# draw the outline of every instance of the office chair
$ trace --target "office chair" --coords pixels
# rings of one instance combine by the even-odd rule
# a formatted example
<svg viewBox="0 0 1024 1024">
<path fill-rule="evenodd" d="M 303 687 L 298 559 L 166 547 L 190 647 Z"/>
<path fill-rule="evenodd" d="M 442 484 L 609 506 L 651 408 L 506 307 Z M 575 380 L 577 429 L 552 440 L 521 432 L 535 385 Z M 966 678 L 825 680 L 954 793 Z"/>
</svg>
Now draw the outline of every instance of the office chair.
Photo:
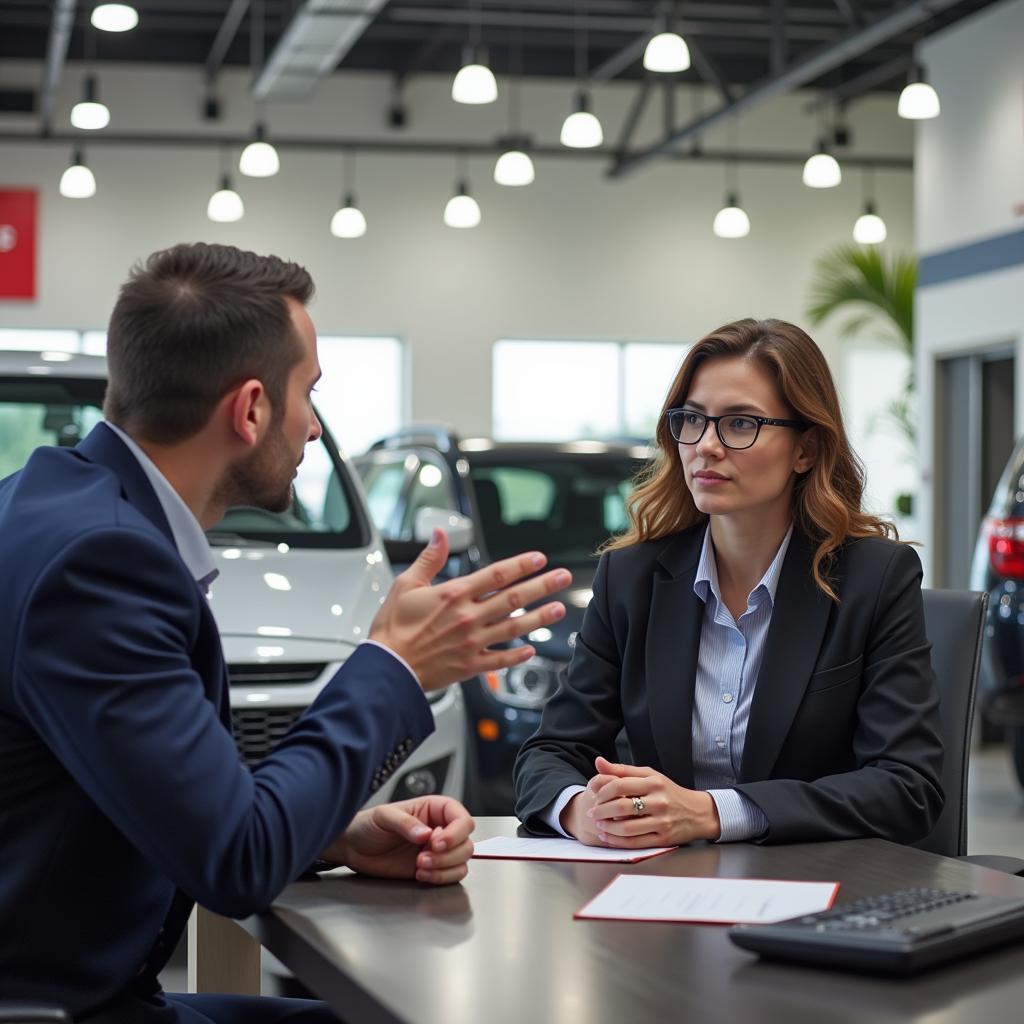
<svg viewBox="0 0 1024 1024">
<path fill-rule="evenodd" d="M 945 805 L 931 832 L 913 845 L 919 849 L 1013 874 L 1024 874 L 1024 859 L 994 855 L 967 855 L 967 800 L 969 760 L 982 641 L 988 595 L 971 591 L 923 590 L 923 599 L 926 633 L 932 645 L 931 657 L 940 695 L 941 734 L 945 752 L 942 775 Z"/>
</svg>

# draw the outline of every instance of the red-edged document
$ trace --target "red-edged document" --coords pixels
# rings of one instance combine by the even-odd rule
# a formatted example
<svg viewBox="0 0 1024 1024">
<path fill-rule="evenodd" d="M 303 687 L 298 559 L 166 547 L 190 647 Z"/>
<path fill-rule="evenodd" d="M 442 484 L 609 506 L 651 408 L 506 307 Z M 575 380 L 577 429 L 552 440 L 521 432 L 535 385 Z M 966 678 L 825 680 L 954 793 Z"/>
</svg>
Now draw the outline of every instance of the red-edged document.
<svg viewBox="0 0 1024 1024">
<path fill-rule="evenodd" d="M 573 916 L 577 919 L 587 919 L 714 924 L 766 924 L 823 911 L 831 908 L 839 887 L 838 882 L 662 876 L 620 874 Z"/>
</svg>

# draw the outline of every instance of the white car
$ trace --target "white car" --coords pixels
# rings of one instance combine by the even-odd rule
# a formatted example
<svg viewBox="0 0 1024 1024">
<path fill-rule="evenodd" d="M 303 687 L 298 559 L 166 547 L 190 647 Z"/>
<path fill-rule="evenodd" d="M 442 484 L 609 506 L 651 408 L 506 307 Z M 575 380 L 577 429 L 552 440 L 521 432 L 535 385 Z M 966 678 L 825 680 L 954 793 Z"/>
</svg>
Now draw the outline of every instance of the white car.
<svg viewBox="0 0 1024 1024">
<path fill-rule="evenodd" d="M 279 514 L 248 507 L 231 509 L 219 525 L 207 533 L 221 573 L 212 588 L 211 605 L 220 628 L 230 678 L 233 727 L 242 760 L 253 765 L 272 749 L 366 634 L 393 578 L 380 537 L 367 512 L 362 486 L 326 430 L 321 440 L 308 445 L 295 482 L 296 496 L 291 511 Z M 100 420 L 106 370 L 103 357 L 21 351 L 0 353 L 0 479 L 19 468 L 35 448 L 42 444 L 75 445 Z M 429 696 L 437 728 L 369 802 L 374 803 L 434 793 L 462 798 L 465 769 L 465 714 L 458 686 Z"/>
</svg>

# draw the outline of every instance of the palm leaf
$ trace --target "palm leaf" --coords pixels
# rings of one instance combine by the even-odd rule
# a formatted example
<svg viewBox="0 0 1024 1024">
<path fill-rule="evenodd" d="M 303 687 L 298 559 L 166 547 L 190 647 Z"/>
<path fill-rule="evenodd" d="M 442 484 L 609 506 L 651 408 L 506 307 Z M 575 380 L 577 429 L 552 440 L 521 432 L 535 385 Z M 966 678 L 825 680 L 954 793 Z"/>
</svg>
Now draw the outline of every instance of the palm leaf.
<svg viewBox="0 0 1024 1024">
<path fill-rule="evenodd" d="M 916 259 L 895 253 L 887 259 L 877 248 L 845 245 L 826 253 L 818 262 L 808 314 L 813 324 L 817 325 L 841 311 L 851 310 L 857 314 L 840 328 L 844 338 L 863 331 L 872 322 L 876 323 L 911 355 L 913 344 L 913 296 L 917 275 Z"/>
</svg>

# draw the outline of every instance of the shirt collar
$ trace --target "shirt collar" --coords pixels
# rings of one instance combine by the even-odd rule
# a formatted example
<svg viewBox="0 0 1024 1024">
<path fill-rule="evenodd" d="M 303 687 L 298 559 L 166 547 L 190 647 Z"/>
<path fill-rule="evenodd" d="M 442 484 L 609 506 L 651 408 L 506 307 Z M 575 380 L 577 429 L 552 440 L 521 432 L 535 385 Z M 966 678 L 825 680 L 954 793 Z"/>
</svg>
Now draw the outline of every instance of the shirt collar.
<svg viewBox="0 0 1024 1024">
<path fill-rule="evenodd" d="M 131 437 L 118 427 L 108 421 L 104 421 L 106 426 L 113 431 L 126 446 L 139 463 L 151 485 L 166 517 L 179 554 L 194 579 L 203 587 L 208 587 L 219 574 L 208 541 L 197 519 L 178 493 L 154 463 Z"/>
<path fill-rule="evenodd" d="M 721 602 L 716 560 L 711 536 L 709 523 L 705 532 L 693 588 L 696 595 L 706 604 L 709 591 L 714 596 L 717 603 Z M 791 524 L 771 563 L 759 582 L 754 588 L 748 598 L 748 603 L 760 589 L 765 592 L 773 607 L 781 571 L 793 532 L 793 525 Z"/>
</svg>

